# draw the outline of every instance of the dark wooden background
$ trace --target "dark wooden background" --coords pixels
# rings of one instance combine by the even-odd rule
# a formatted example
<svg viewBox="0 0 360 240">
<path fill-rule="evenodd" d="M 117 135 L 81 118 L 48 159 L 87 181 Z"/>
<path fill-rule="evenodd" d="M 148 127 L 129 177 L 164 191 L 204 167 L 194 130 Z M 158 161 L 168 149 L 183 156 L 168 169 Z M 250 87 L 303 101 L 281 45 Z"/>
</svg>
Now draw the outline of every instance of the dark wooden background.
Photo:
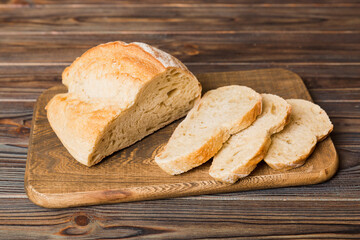
<svg viewBox="0 0 360 240">
<path fill-rule="evenodd" d="M 263 239 L 360 239 L 360 2 L 352 0 L 336 1 L 329 0 L 323 1 L 300 0 L 280 1 L 250 0 L 229 1 L 223 0 L 208 1 L 182 0 L 118 1 L 86 0 L 82 1 L 28 0 L 0 1 L 0 239 L 41 239 L 46 238 L 67 239 L 72 236 L 77 239 L 155 238 L 182 239 L 196 238 Z M 340 158 L 340 168 L 338 174 L 330 181 L 319 185 L 193 197 L 57 210 L 49 210 L 36 206 L 27 199 L 23 186 L 28 141 L 34 103 L 43 90 L 60 83 L 62 70 L 87 49 L 98 44 L 114 40 L 133 41 L 143 41 L 156 46 L 178 57 L 195 73 L 219 71 L 230 71 L 276 67 L 286 68 L 297 73 L 302 77 L 314 100 L 327 111 L 335 127 L 332 136 Z"/>
</svg>

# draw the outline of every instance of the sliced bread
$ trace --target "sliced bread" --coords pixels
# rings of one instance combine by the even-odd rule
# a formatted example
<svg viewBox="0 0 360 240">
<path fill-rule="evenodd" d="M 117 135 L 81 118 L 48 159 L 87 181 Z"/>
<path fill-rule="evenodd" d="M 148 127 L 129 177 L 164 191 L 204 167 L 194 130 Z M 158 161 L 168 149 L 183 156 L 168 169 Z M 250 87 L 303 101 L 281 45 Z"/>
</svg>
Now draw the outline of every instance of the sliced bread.
<svg viewBox="0 0 360 240">
<path fill-rule="evenodd" d="M 263 109 L 262 113 L 252 125 L 244 130 L 230 137 L 219 152 L 215 155 L 209 172 L 211 176 L 220 181 L 228 183 L 234 183 L 240 178 L 246 177 L 254 170 L 257 165 L 264 157 L 267 152 L 271 142 L 271 135 L 282 130 L 287 123 L 288 122 L 291 110 L 290 104 L 280 97 L 270 94 L 262 94 L 262 99 Z"/>
<path fill-rule="evenodd" d="M 182 121 L 176 129 L 162 152 L 158 154 L 155 158 L 156 163 L 166 172 L 173 175 L 180 174 L 200 165 L 207 161 L 216 154 L 223 144 L 232 135 L 249 126 L 261 112 L 262 104 L 261 95 L 248 87 L 234 85 L 230 86 L 222 87 L 207 92 L 200 101 L 188 114 L 186 118 Z"/>
<path fill-rule="evenodd" d="M 305 163 L 305 161 L 314 149 L 317 142 L 325 138 L 333 130 L 333 126 L 326 112 L 317 105 L 308 101 L 300 99 L 290 99 L 286 101 L 292 106 L 292 111 L 289 124 L 285 128 L 283 131 L 272 136 L 272 143 L 267 154 L 264 159 L 267 164 L 272 168 L 278 170 L 287 170 L 301 166 Z"/>
<path fill-rule="evenodd" d="M 178 60 L 167 53 L 143 43 L 137 43 L 111 42 L 94 47 L 75 60 L 63 73 L 63 82 L 68 88 L 68 93 L 55 95 L 46 106 L 48 119 L 52 128 L 70 154 L 78 161 L 87 166 L 92 166 L 114 152 L 130 145 L 177 119 L 183 117 L 201 97 L 201 86 L 194 75 Z"/>
</svg>

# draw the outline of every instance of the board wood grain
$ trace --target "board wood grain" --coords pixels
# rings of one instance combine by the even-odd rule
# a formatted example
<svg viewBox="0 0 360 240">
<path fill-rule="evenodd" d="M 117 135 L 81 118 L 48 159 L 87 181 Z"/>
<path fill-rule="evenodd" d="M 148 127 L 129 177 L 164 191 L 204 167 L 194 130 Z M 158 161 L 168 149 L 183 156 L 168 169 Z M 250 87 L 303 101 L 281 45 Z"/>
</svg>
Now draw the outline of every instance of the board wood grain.
<svg viewBox="0 0 360 240">
<path fill-rule="evenodd" d="M 31 201 L 43 207 L 58 208 L 113 203 L 206 194 L 251 190 L 320 183 L 332 177 L 336 172 L 338 165 L 338 157 L 331 139 L 327 138 L 319 144 L 304 166 L 287 172 L 274 171 L 262 162 L 251 175 L 232 185 L 221 183 L 214 180 L 209 176 L 208 171 L 211 161 L 199 167 L 179 176 L 171 176 L 162 171 L 153 161 L 153 157 L 166 142 L 180 121 L 175 122 L 149 136 L 129 147 L 113 154 L 94 167 L 88 168 L 75 161 L 63 146 L 52 130 L 46 118 L 45 105 L 55 94 L 66 91 L 65 86 L 56 86 L 42 93 L 35 106 L 25 175 L 25 189 Z M 198 79 L 202 83 L 204 92 L 222 86 L 233 84 L 245 85 L 253 88 L 260 93 L 273 93 L 285 98 L 300 98 L 311 100 L 310 95 L 300 77 L 292 72 L 280 69 L 267 69 L 248 71 L 199 74 Z"/>
</svg>

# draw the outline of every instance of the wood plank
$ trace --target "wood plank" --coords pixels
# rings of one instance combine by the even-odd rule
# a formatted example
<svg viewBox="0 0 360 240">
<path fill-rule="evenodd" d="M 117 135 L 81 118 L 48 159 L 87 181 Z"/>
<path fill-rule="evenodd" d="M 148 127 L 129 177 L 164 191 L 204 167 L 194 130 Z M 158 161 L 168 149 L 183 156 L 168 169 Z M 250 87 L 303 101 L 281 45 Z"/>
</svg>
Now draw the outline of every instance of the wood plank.
<svg viewBox="0 0 360 240">
<path fill-rule="evenodd" d="M 0 65 L 0 89 L 7 88 L 26 88 L 39 89 L 44 90 L 53 86 L 61 83 L 61 74 L 64 69 L 67 65 L 46 65 L 32 64 L 30 65 Z"/>
<path fill-rule="evenodd" d="M 219 63 L 205 63 L 187 62 L 186 64 L 190 70 L 196 73 L 209 72 L 234 71 L 268 68 L 284 68 L 294 72 L 300 75 L 308 89 L 321 88 L 360 88 L 360 63 L 353 62 L 351 63 L 325 63 L 307 62 L 281 63 L 271 62 L 265 63 L 257 62 Z"/>
<path fill-rule="evenodd" d="M 301 76 L 308 89 L 312 89 L 325 88 L 329 89 L 336 88 L 360 88 L 360 63 L 348 63 L 344 64 L 324 63 L 276 63 L 272 62 L 266 63 L 250 63 L 243 62 L 239 63 L 186 63 L 187 67 L 194 73 L 230 71 L 250 70 L 268 68 L 284 68 L 292 71 Z M 4 88 L 31 88 L 44 90 L 61 83 L 61 74 L 63 70 L 68 64 L 43 64 L 39 63 L 5 65 L 0 65 L 0 86 Z"/>
<path fill-rule="evenodd" d="M 331 31 L 354 31 L 359 32 L 360 17 L 359 12 L 360 6 L 349 5 L 329 7 L 307 6 L 303 7 L 285 6 L 258 5 L 239 6 L 229 5 L 231 6 L 193 4 L 185 6 L 180 4 L 174 6 L 160 5 L 114 5 L 103 4 L 99 5 L 78 5 L 74 6 L 54 5 L 48 5 L 39 7 L 15 8 L 0 8 L 0 33 L 12 32 L 17 34 L 21 31 L 30 32 L 52 32 L 56 31 L 67 32 L 129 32 L 138 33 L 149 32 L 153 33 L 174 32 L 229 31 L 249 31 L 253 32 L 260 31 L 318 31 L 322 32 Z"/>
<path fill-rule="evenodd" d="M 290 33 L 286 34 L 280 33 L 253 33 L 219 34 L 184 34 L 94 34 L 88 35 L 80 34 L 48 34 L 44 35 L 32 34 L 18 34 L 16 38 L 11 35 L 5 35 L 0 38 L 0 63 L 57 63 L 68 64 L 88 49 L 101 43 L 117 40 L 122 40 L 127 42 L 138 41 L 146 42 L 170 53 L 186 63 L 197 63 L 211 62 L 234 63 L 240 62 L 267 63 L 273 62 L 282 63 L 296 63 L 301 62 L 314 63 L 345 63 L 360 62 L 360 33 L 329 34 L 331 33 L 317 34 L 312 33 L 304 34 Z"/>
<path fill-rule="evenodd" d="M 0 88 L 0 102 L 9 101 L 35 101 L 39 95 L 40 95 L 43 90 L 42 89 L 34 88 L 21 88 L 17 87 L 13 88 L 7 88 L 4 87 Z"/>
<path fill-rule="evenodd" d="M 313 97 L 315 101 L 322 102 L 331 102 L 336 101 L 358 103 L 360 102 L 360 88 L 337 88 L 335 89 L 312 89 L 310 92 Z"/>
<path fill-rule="evenodd" d="M 27 146 L 28 142 L 33 111 L 34 106 L 35 102 L 0 102 L 0 144 L 23 144 Z"/>
<path fill-rule="evenodd" d="M 166 0 L 148 0 L 144 1 L 140 0 L 107 0 L 106 2 L 99 0 L 65 0 L 61 1 L 61 4 L 56 0 L 34 0 L 30 1 L 24 0 L 1 0 L 0 5 L 9 6 L 14 6 L 15 7 L 20 5 L 29 6 L 45 5 L 68 5 L 76 7 L 86 5 L 105 5 L 109 4 L 113 5 L 132 6 L 141 5 L 141 6 L 145 5 L 174 6 L 185 7 L 197 5 L 208 6 L 227 6 L 250 5 L 258 6 L 258 5 L 271 7 L 272 5 L 299 7 L 297 6 L 312 6 L 316 7 L 331 6 L 340 6 L 355 5 L 359 2 L 356 0 L 345 0 L 340 2 L 335 0 L 314 1 L 312 0 L 290 0 L 286 1 L 278 0 L 274 0 L 270 2 L 265 0 L 239 0 L 235 1 L 231 0 L 210 0 L 212 1 L 204 0 L 174 0 L 170 2 Z"/>
<path fill-rule="evenodd" d="M 331 102 L 318 102 L 318 103 L 328 114 L 331 118 L 336 117 L 337 117 L 360 118 L 360 103 L 356 102 L 355 103 L 351 102 L 340 102 L 335 101 Z"/>
<path fill-rule="evenodd" d="M 24 198 L 25 194 L 23 184 L 23 177 L 24 179 L 26 161 L 27 147 L 19 146 L 15 146 L 0 144 L 0 198 L 3 198 L 11 196 L 20 197 Z"/>
<path fill-rule="evenodd" d="M 334 125 L 334 128 L 333 133 L 340 134 L 340 139 L 342 138 L 342 134 L 351 133 L 360 133 L 360 118 L 356 118 L 336 117 L 331 117 L 331 120 Z"/>
<path fill-rule="evenodd" d="M 276 201 L 246 200 L 240 201 L 235 199 L 219 200 L 179 199 L 151 201 L 135 203 L 128 203 L 88 208 L 79 208 L 59 210 L 48 210 L 35 206 L 26 199 L 0 199 L 0 234 L 10 239 L 72 238 L 81 239 L 115 239 L 125 238 L 148 239 L 226 239 L 349 239 L 355 239 L 360 237 L 360 202 L 314 201 Z"/>
</svg>

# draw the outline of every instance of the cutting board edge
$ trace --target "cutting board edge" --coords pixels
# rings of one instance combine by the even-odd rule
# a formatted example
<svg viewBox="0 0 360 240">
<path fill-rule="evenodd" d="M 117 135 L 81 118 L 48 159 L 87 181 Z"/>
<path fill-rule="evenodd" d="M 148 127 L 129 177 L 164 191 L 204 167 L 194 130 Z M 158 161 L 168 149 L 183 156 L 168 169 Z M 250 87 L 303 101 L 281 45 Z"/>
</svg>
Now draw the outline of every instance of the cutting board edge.
<svg viewBox="0 0 360 240">
<path fill-rule="evenodd" d="M 199 191 L 201 190 L 201 195 L 211 194 L 228 193 L 242 191 L 256 190 L 297 186 L 318 184 L 326 181 L 332 178 L 337 171 L 339 164 L 338 154 L 336 152 L 336 157 L 332 163 L 327 167 L 318 172 L 305 173 L 304 177 L 307 180 L 302 182 L 297 182 L 295 178 L 280 178 L 283 179 L 275 184 L 265 186 L 260 184 L 246 188 L 241 188 L 242 184 L 238 185 L 240 188 L 227 189 L 232 185 L 223 184 L 218 189 L 210 188 L 206 189 L 202 188 L 197 189 L 193 186 L 189 186 L 182 191 L 178 191 L 178 188 L 169 187 L 174 190 L 170 191 L 163 191 L 155 197 L 149 198 L 145 191 L 140 191 L 143 189 L 148 189 L 149 185 L 144 188 L 140 187 L 118 189 L 113 189 L 97 191 L 63 193 L 59 194 L 49 193 L 41 193 L 31 184 L 38 180 L 25 180 L 25 188 L 28 198 L 34 203 L 39 206 L 47 208 L 61 208 L 96 205 L 103 204 L 112 204 L 116 203 L 162 199 L 169 198 L 169 194 L 172 193 L 172 198 L 181 197 L 185 197 L 199 195 Z M 171 185 L 176 185 L 174 184 L 167 184 L 160 187 Z M 214 179 L 209 182 L 216 182 Z M 211 184 L 205 184 L 211 187 Z M 192 183 L 196 184 L 197 182 Z"/>
<path fill-rule="evenodd" d="M 121 189 L 113 189 L 79 192 L 59 193 L 43 193 L 37 190 L 33 183 L 39 182 L 39 180 L 33 180 L 29 179 L 29 171 L 25 171 L 24 185 L 26 193 L 30 200 L 37 205 L 48 208 L 61 208 L 104 204 L 147 200 L 151 200 L 169 198 L 169 193 L 172 194 L 171 198 L 176 197 L 184 197 L 197 195 L 212 194 L 265 189 L 317 184 L 328 180 L 334 176 L 339 166 L 339 161 L 337 152 L 330 137 L 326 138 L 331 141 L 331 147 L 335 154 L 335 158 L 329 166 L 318 172 L 307 173 L 306 181 L 298 182 L 290 178 L 284 179 L 280 182 L 267 186 L 262 185 L 256 186 L 253 185 L 251 188 L 243 188 L 241 187 L 229 189 L 225 187 L 203 189 L 201 187 L 201 192 L 191 187 L 186 190 L 179 192 L 177 189 L 172 192 L 162 192 L 158 196 L 150 198 L 143 194 L 137 194 L 142 187 L 137 187 Z M 288 70 L 280 68 L 270 68 L 266 69 L 249 70 L 245 72 L 264 70 L 279 70 L 292 75 L 296 81 L 300 84 L 307 90 L 306 86 L 298 74 Z M 65 85 L 59 84 L 44 91 L 38 98 L 34 108 L 34 118 L 38 113 L 38 101 L 48 92 L 60 87 L 66 89 Z M 35 121 L 32 121 L 30 136 L 29 153 L 27 157 L 26 169 L 28 170 L 31 159 L 31 150 L 33 138 L 33 133 Z M 311 97 L 308 91 L 306 91 L 308 98 L 312 101 Z M 212 73 L 203 73 L 207 75 Z M 162 185 L 162 186 L 171 185 L 171 184 Z M 234 71 L 233 73 L 239 72 L 238 71 Z M 233 72 L 223 72 L 226 73 L 231 73 Z"/>
</svg>

